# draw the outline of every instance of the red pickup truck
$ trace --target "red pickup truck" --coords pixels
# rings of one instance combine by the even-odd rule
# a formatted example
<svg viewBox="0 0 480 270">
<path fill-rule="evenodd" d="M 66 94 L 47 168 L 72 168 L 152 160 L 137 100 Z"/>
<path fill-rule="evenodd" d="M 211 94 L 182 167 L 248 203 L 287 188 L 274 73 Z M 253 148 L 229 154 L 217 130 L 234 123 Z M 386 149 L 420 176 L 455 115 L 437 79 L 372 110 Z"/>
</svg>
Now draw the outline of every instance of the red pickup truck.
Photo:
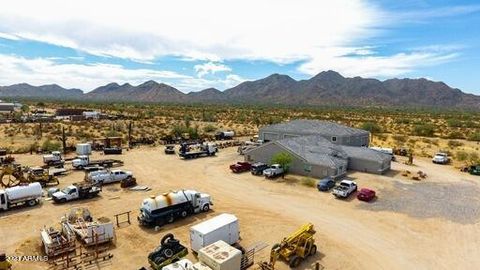
<svg viewBox="0 0 480 270">
<path fill-rule="evenodd" d="M 235 173 L 239 173 L 249 171 L 251 170 L 251 164 L 247 162 L 238 162 L 235 164 L 230 165 L 230 169 Z"/>
</svg>

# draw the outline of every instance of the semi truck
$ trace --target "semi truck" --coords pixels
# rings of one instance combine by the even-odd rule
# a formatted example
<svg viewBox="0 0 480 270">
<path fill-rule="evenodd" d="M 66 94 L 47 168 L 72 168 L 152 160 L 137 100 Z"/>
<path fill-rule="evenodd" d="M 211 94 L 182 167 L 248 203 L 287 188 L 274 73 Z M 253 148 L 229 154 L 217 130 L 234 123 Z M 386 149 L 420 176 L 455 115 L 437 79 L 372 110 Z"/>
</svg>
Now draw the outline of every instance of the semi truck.
<svg viewBox="0 0 480 270">
<path fill-rule="evenodd" d="M 144 199 L 140 208 L 140 213 L 137 219 L 141 225 L 149 226 L 156 225 L 160 226 L 165 224 L 174 222 L 177 218 L 184 218 L 192 214 L 209 211 L 211 206 L 213 205 L 210 195 L 193 190 L 180 190 L 170 192 Z"/>
<path fill-rule="evenodd" d="M 80 170 L 85 168 L 86 167 L 98 166 L 105 167 L 112 167 L 115 165 L 119 166 L 123 165 L 123 161 L 119 160 L 111 159 L 94 160 L 90 160 L 90 157 L 86 155 L 82 155 L 77 157 L 77 158 L 72 160 L 72 164 L 73 168 L 78 169 Z"/>
<path fill-rule="evenodd" d="M 41 184 L 37 182 L 27 185 L 23 186 L 17 186 L 0 190 L 0 209 L 4 210 L 8 210 L 12 207 L 23 204 L 29 206 L 33 206 L 39 203 L 41 198 L 43 194 L 43 190 Z"/>
<path fill-rule="evenodd" d="M 57 203 L 62 203 L 73 200 L 82 199 L 92 198 L 98 195 L 101 190 L 101 188 L 95 185 L 88 183 L 75 183 L 72 185 L 70 185 L 63 189 L 52 194 L 52 199 Z"/>
<path fill-rule="evenodd" d="M 200 157 L 205 156 L 214 156 L 218 150 L 216 145 L 217 144 L 204 142 L 204 143 L 191 144 L 183 143 L 182 143 L 180 147 L 179 156 L 185 159 L 191 159 Z"/>
</svg>

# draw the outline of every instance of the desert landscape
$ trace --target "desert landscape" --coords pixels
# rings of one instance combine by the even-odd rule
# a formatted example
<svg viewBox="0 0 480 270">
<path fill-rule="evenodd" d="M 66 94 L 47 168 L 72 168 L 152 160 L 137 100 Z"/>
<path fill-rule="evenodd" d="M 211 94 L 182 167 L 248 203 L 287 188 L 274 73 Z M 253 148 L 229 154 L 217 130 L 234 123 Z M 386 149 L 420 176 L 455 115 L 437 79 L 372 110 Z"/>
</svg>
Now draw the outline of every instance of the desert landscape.
<svg viewBox="0 0 480 270">
<path fill-rule="evenodd" d="M 227 166 L 241 159 L 235 148 L 227 148 L 220 151 L 217 156 L 192 160 L 181 160 L 177 156 L 165 155 L 162 147 L 142 147 L 127 152 L 121 156 L 125 168 L 134 172 L 139 184 L 150 186 L 150 191 L 135 191 L 123 190 L 116 184 L 106 185 L 98 198 L 59 205 L 46 201 L 32 208 L 21 208 L 2 213 L 0 219 L 2 246 L 8 254 L 25 255 L 43 255 L 39 232 L 41 228 L 57 224 L 62 216 L 72 207 L 87 207 L 95 217 L 106 217 L 112 220 L 114 214 L 132 210 L 132 224 L 116 229 L 116 240 L 110 251 L 114 257 L 107 262 L 99 263 L 94 269 L 117 269 L 121 267 L 136 269 L 149 264 L 145 256 L 156 247 L 164 234 L 172 233 L 186 245 L 189 241 L 189 227 L 203 220 L 221 213 L 232 213 L 240 219 L 241 245 L 248 246 L 260 241 L 270 245 L 256 255 L 256 261 L 268 260 L 269 247 L 304 223 L 312 222 L 317 230 L 316 239 L 319 252 L 301 265 L 299 269 L 312 269 L 317 261 L 326 269 L 452 269 L 471 269 L 480 263 L 476 255 L 479 251 L 480 238 L 478 234 L 480 213 L 479 208 L 480 201 L 476 195 L 479 191 L 478 177 L 460 172 L 451 167 L 433 164 L 427 159 L 416 159 L 413 166 L 403 164 L 403 157 L 393 163 L 391 172 L 382 176 L 356 172 L 347 175 L 362 187 L 374 188 L 378 193 L 378 197 L 374 202 L 366 203 L 354 199 L 342 200 L 335 199 L 331 194 L 319 192 L 316 188 L 304 185 L 301 178 L 289 175 L 285 179 L 269 180 L 249 174 L 232 174 Z M 151 195 L 182 188 L 193 188 L 212 195 L 214 204 L 210 212 L 193 216 L 158 229 L 141 227 L 135 219 L 142 200 Z M 14 157 L 23 164 L 41 165 L 41 155 L 19 154 Z M 414 181 L 401 175 L 401 171 L 407 169 L 413 171 L 422 170 L 429 176 L 423 181 Z M 60 187 L 83 180 L 84 172 L 75 171 L 60 179 Z M 48 269 L 49 265 L 45 262 L 17 262 L 14 269 Z M 284 263 L 277 263 L 278 269 L 289 269 Z"/>
</svg>

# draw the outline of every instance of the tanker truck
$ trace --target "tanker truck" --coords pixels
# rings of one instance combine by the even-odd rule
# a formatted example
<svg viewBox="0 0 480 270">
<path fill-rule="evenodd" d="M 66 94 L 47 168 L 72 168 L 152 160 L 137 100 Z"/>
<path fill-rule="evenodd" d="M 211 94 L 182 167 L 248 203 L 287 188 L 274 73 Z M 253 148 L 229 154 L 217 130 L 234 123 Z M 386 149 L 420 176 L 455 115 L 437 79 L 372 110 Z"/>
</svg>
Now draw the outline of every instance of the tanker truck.
<svg viewBox="0 0 480 270">
<path fill-rule="evenodd" d="M 218 140 L 230 140 L 234 138 L 235 132 L 233 131 L 220 131 L 222 132 L 217 132 L 215 135 L 215 139 Z"/>
<path fill-rule="evenodd" d="M 213 205 L 210 195 L 193 190 L 181 190 L 175 191 L 156 196 L 151 196 L 150 198 L 144 199 L 140 208 L 140 213 L 137 219 L 141 225 L 150 226 L 155 225 L 160 226 L 167 223 L 171 223 L 180 218 L 184 218 L 195 213 L 206 212 L 210 210 L 210 206 Z"/>
<path fill-rule="evenodd" d="M 0 190 L 0 209 L 7 210 L 14 206 L 25 204 L 28 206 L 33 206 L 38 204 L 43 194 L 43 191 L 40 183 L 36 182 L 23 186 L 17 186 Z"/>
</svg>

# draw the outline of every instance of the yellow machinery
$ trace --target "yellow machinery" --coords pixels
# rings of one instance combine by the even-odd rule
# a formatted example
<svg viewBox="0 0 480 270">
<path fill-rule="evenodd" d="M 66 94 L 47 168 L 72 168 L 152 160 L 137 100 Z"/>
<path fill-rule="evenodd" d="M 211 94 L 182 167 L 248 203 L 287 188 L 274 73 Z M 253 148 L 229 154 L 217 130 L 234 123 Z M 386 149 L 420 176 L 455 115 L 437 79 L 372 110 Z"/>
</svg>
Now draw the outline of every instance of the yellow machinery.
<svg viewBox="0 0 480 270">
<path fill-rule="evenodd" d="M 269 262 L 261 262 L 259 265 L 262 270 L 274 270 L 275 263 L 278 259 L 282 259 L 289 264 L 290 267 L 293 268 L 297 267 L 303 260 L 310 256 L 315 254 L 317 250 L 313 236 L 315 232 L 313 224 L 307 223 L 299 228 L 299 229 L 289 236 L 283 239 L 281 243 L 274 245 L 271 250 Z"/>
</svg>

